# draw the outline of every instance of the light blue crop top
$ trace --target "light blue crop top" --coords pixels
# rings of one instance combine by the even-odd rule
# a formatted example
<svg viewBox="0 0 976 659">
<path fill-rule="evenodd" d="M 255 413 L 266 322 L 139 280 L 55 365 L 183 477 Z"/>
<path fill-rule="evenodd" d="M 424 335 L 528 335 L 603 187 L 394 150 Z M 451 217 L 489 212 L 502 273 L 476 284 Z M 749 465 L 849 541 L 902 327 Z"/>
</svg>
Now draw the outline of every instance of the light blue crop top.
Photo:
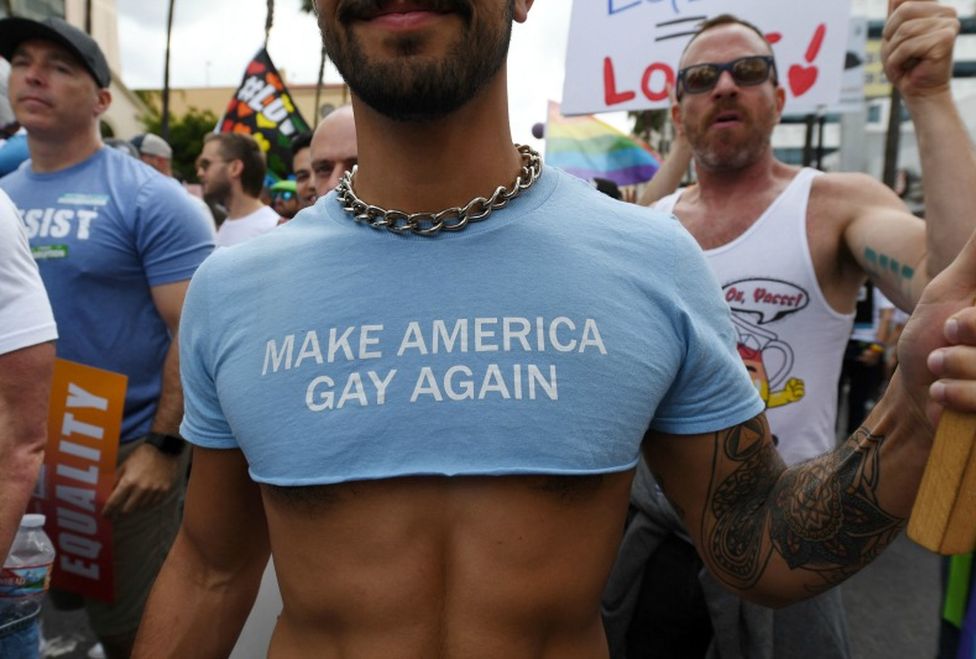
<svg viewBox="0 0 976 659">
<path fill-rule="evenodd" d="M 697 245 L 674 218 L 612 200 L 559 170 L 547 167 L 536 185 L 487 220 L 435 238 L 402 237 L 354 223 L 330 193 L 287 224 L 253 241 L 215 254 L 200 268 L 189 288 L 181 330 L 181 363 L 185 394 L 184 437 L 201 447 L 242 449 L 254 481 L 281 485 L 321 484 L 412 475 L 580 475 L 623 471 L 636 466 L 641 439 L 649 428 L 676 434 L 702 433 L 736 425 L 764 408 L 736 352 L 729 311 Z"/>
</svg>

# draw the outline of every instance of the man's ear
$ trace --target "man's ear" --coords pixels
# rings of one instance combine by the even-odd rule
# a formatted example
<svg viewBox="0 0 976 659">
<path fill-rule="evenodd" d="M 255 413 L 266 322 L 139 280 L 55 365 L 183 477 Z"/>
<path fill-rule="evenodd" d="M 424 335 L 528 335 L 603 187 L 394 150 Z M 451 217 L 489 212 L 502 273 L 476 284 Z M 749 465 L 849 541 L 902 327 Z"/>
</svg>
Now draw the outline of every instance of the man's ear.
<svg viewBox="0 0 976 659">
<path fill-rule="evenodd" d="M 514 20 L 517 22 L 522 23 L 526 21 L 528 13 L 534 2 L 534 0 L 516 0 L 515 5 Z"/>
<path fill-rule="evenodd" d="M 670 111 L 672 122 L 678 134 L 683 136 L 684 132 L 682 121 L 680 102 L 678 101 L 672 96 L 672 103 L 670 107 Z"/>
<path fill-rule="evenodd" d="M 108 110 L 112 101 L 112 96 L 110 90 L 106 88 L 99 88 L 96 93 L 96 104 L 94 110 L 96 116 L 99 116 Z"/>
<path fill-rule="evenodd" d="M 785 106 L 786 98 L 786 94 L 785 90 L 781 85 L 777 85 L 775 89 L 777 118 L 781 117 Z"/>
<path fill-rule="evenodd" d="M 240 159 L 236 159 L 228 162 L 228 166 L 229 174 L 234 178 L 238 178 L 242 175 L 243 169 L 243 163 Z"/>
</svg>

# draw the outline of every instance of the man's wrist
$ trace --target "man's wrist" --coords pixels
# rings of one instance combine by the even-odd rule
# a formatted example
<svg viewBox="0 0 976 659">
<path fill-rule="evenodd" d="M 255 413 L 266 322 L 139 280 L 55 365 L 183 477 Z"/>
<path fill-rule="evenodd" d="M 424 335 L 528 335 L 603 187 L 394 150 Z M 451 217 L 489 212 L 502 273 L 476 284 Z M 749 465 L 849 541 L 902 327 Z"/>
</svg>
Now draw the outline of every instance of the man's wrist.
<svg viewBox="0 0 976 659">
<path fill-rule="evenodd" d="M 145 443 L 152 446 L 164 454 L 172 456 L 177 456 L 182 454 L 186 447 L 186 442 L 180 435 L 155 432 L 149 432 L 145 437 Z"/>
<path fill-rule="evenodd" d="M 923 122 L 930 117 L 935 123 L 944 122 L 943 113 L 958 113 L 952 94 L 951 87 L 945 86 L 922 91 L 909 96 L 903 95 L 902 99 L 914 122 Z"/>
</svg>

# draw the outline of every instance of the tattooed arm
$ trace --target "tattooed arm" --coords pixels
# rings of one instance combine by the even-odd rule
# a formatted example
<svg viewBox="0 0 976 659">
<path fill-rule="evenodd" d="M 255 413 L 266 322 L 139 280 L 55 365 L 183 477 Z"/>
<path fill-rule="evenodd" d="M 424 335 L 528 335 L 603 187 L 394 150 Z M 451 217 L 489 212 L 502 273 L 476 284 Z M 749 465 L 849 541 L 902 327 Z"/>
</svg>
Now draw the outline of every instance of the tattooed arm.
<svg viewBox="0 0 976 659">
<path fill-rule="evenodd" d="M 870 563 L 896 536 L 907 518 L 925 459 L 925 448 L 909 438 L 930 432 L 924 420 L 906 421 L 881 408 L 890 403 L 880 405 L 863 427 L 832 453 L 787 469 L 776 451 L 764 414 L 736 427 L 698 437 L 651 435 L 645 445 L 646 458 L 682 515 L 704 561 L 718 579 L 747 598 L 771 606 L 786 604 L 829 588 Z M 688 464 L 708 464 L 708 469 L 685 470 Z"/>
<path fill-rule="evenodd" d="M 702 557 L 716 577 L 747 598 L 768 605 L 786 604 L 829 588 L 865 566 L 891 542 L 909 515 L 931 445 L 935 424 L 943 408 L 976 414 L 976 271 L 976 234 L 962 248 L 958 257 L 926 287 L 898 342 L 899 367 L 885 393 L 859 430 L 833 453 L 787 469 L 773 447 L 773 441 L 764 414 L 740 425 L 707 435 L 681 436 L 649 433 L 644 442 L 645 458 L 684 520 Z"/>
</svg>

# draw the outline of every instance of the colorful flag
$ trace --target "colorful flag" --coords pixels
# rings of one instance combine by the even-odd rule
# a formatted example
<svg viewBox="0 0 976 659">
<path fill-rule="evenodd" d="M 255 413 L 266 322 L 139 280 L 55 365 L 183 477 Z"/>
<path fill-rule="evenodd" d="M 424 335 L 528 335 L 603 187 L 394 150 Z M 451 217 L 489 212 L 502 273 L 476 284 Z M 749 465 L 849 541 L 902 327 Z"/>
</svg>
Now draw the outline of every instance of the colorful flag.
<svg viewBox="0 0 976 659">
<path fill-rule="evenodd" d="M 620 185 L 632 185 L 649 181 L 659 168 L 661 158 L 641 140 L 627 135 L 591 115 L 564 117 L 560 114 L 559 104 L 550 101 L 546 131 L 546 163 L 589 181 L 596 177 L 609 179 Z"/>
<path fill-rule="evenodd" d="M 266 155 L 269 172 L 279 178 L 287 177 L 291 170 L 291 140 L 294 135 L 309 130 L 309 126 L 295 106 L 291 96 L 280 77 L 266 50 L 262 48 L 247 67 L 242 82 L 229 103 L 223 117 L 218 125 L 218 132 L 237 132 L 251 135 L 259 144 Z"/>
</svg>

